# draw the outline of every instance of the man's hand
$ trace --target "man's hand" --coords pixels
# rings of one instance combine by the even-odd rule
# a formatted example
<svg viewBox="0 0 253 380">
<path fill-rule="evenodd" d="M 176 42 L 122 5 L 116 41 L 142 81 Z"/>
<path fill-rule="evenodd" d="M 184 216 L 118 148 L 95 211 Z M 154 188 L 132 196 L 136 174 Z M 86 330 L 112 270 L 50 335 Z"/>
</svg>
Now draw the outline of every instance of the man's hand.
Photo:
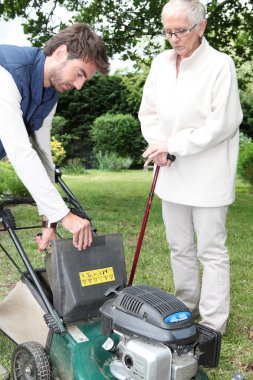
<svg viewBox="0 0 253 380">
<path fill-rule="evenodd" d="M 156 165 L 160 166 L 170 166 L 173 162 L 167 158 L 168 151 L 167 142 L 160 142 L 150 146 L 149 146 L 142 156 L 145 158 L 148 158 L 144 164 L 144 167 L 147 167 L 152 160 Z"/>
<path fill-rule="evenodd" d="M 62 227 L 67 230 L 73 234 L 73 244 L 79 251 L 85 249 L 91 245 L 92 241 L 92 235 L 91 226 L 89 221 L 78 216 L 70 212 L 61 220 Z"/>
</svg>

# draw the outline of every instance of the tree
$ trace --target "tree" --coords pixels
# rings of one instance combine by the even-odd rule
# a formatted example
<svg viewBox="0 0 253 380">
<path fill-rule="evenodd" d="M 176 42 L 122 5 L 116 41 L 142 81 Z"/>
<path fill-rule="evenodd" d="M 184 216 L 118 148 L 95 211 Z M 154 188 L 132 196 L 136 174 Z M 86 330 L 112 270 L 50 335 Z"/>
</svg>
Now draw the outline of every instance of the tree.
<svg viewBox="0 0 253 380">
<path fill-rule="evenodd" d="M 142 48 L 145 58 L 149 58 L 161 50 L 161 44 L 157 38 L 161 33 L 161 27 L 160 16 L 165 0 L 120 0 L 64 0 L 46 0 L 17 0 L 12 2 L 4 0 L 0 6 L 0 14 L 6 19 L 22 16 L 26 20 L 23 25 L 29 40 L 35 45 L 40 46 L 56 31 L 64 26 L 60 21 L 52 23 L 57 7 L 63 7 L 76 16 L 71 20 L 87 22 L 100 33 L 107 44 L 109 55 L 120 53 L 123 60 L 130 58 L 135 61 L 139 58 L 138 47 L 144 36 L 147 42 Z M 252 0 L 208 0 L 207 5 L 208 25 L 206 34 L 212 46 L 233 56 L 238 66 L 251 58 L 253 51 L 253 41 L 251 35 L 253 28 Z"/>
<path fill-rule="evenodd" d="M 125 106 L 127 108 L 126 113 L 130 113 L 132 115 L 137 118 L 140 105 L 142 97 L 143 89 L 148 72 L 149 71 L 147 67 L 144 67 L 144 69 L 137 72 L 131 73 L 131 72 L 121 76 L 122 83 L 123 87 L 123 91 L 125 100 L 126 101 Z M 117 77 L 117 72 L 116 75 Z"/>
</svg>

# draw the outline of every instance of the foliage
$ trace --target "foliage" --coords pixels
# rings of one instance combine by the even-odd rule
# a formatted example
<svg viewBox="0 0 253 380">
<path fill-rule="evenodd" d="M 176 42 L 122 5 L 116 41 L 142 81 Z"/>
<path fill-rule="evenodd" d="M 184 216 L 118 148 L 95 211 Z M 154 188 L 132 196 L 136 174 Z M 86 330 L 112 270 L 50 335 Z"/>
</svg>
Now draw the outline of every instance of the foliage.
<svg viewBox="0 0 253 380">
<path fill-rule="evenodd" d="M 74 125 L 89 125 L 94 121 L 96 117 L 100 116 L 101 112 L 105 113 L 109 111 L 112 113 L 118 112 L 122 112 L 122 108 L 125 100 L 122 90 L 122 81 L 120 77 L 114 76 L 105 76 L 101 74 L 97 74 L 86 83 L 82 90 L 78 91 L 71 91 L 61 94 L 57 109 L 57 114 L 64 117 L 67 121 L 71 119 Z"/>
<path fill-rule="evenodd" d="M 95 154 L 95 158 L 98 164 L 97 165 L 100 170 L 118 171 L 122 170 L 127 169 L 131 166 L 133 160 L 129 157 L 121 157 L 116 153 L 115 152 L 102 154 L 101 150 Z"/>
<path fill-rule="evenodd" d="M 121 76 L 122 83 L 124 86 L 123 91 L 125 95 L 124 97 L 126 100 L 127 105 L 132 115 L 137 118 L 138 117 L 138 113 L 140 106 L 142 97 L 143 87 L 145 83 L 147 75 L 148 75 L 148 69 L 149 68 L 145 67 L 142 71 L 131 73 L 126 74 Z"/>
<path fill-rule="evenodd" d="M 97 118 L 92 125 L 91 134 L 91 138 L 94 143 L 96 151 L 101 151 L 102 154 L 114 152 L 123 157 L 127 157 L 130 156 L 134 164 L 138 164 L 145 146 L 145 142 L 140 133 L 140 126 L 137 120 L 133 116 L 120 114 L 114 115 L 108 113 Z"/>
<path fill-rule="evenodd" d="M 241 102 L 243 113 L 243 119 L 242 123 L 240 127 L 241 131 L 245 133 L 249 136 L 253 138 L 253 92 L 252 92 L 247 91 L 242 94 L 241 98 Z"/>
<path fill-rule="evenodd" d="M 248 182 L 253 186 L 253 144 L 252 140 L 246 140 L 240 144 L 239 158 L 238 163 L 238 172 L 243 179 Z"/>
<path fill-rule="evenodd" d="M 66 152 L 68 149 L 68 147 L 71 142 L 73 138 L 74 137 L 70 135 L 72 134 L 65 133 L 63 132 L 67 129 L 67 125 L 69 122 L 62 116 L 57 114 L 53 117 L 52 124 L 52 129 L 51 134 L 53 138 L 54 136 L 56 140 L 61 142 L 62 145 Z"/>
<path fill-rule="evenodd" d="M 252 138 L 248 136 L 246 135 L 248 134 L 246 134 L 241 131 L 239 134 L 239 141 L 240 145 L 245 144 L 252 142 Z"/>
<path fill-rule="evenodd" d="M 77 158 L 73 159 L 69 159 L 66 165 L 62 167 L 62 172 L 63 174 L 72 175 L 79 175 L 86 174 L 87 172 L 81 160 Z"/>
<path fill-rule="evenodd" d="M 252 60 L 246 62 L 241 65 L 237 71 L 237 73 L 239 88 L 241 90 L 246 94 L 252 94 L 253 92 L 253 80 L 252 76 L 253 66 L 253 59 L 250 59 Z"/>
<path fill-rule="evenodd" d="M 113 56 L 116 52 L 122 54 L 123 60 L 130 58 L 136 61 L 140 55 L 140 43 L 144 58 L 149 59 L 160 50 L 164 42 L 160 42 L 161 30 L 160 14 L 165 0 L 136 0 L 132 1 L 122 0 L 119 4 L 118 0 L 84 0 L 80 1 L 72 0 L 53 0 L 25 0 L 15 1 L 3 0 L 0 6 L 0 14 L 7 19 L 13 18 L 18 15 L 25 19 L 23 24 L 25 33 L 34 45 L 41 46 L 51 35 L 64 26 L 60 19 L 56 20 L 57 9 L 63 8 L 66 14 L 71 11 L 70 18 L 75 15 L 74 20 L 87 22 L 99 32 L 107 44 L 109 56 Z M 239 64 L 251 59 L 253 50 L 253 43 L 250 32 L 253 30 L 252 1 L 226 0 L 221 1 L 215 0 L 208 0 L 207 5 L 208 25 L 206 34 L 212 46 L 233 56 Z"/>
<path fill-rule="evenodd" d="M 64 160 L 66 156 L 66 153 L 61 143 L 53 136 L 52 135 L 51 143 L 50 141 L 51 150 L 53 158 L 53 162 L 56 164 L 60 165 Z"/>
<path fill-rule="evenodd" d="M 25 196 L 29 194 L 26 188 L 16 174 L 11 164 L 7 162 L 2 162 L 1 160 L 0 165 L 0 192 L 10 194 L 13 196 Z"/>
<path fill-rule="evenodd" d="M 113 113 L 125 113 L 130 112 L 124 93 L 125 89 L 122 80 L 119 76 L 105 76 L 98 74 L 86 83 L 82 90 L 78 91 L 72 91 L 61 94 L 57 109 L 57 114 L 60 119 L 54 119 L 52 133 L 63 145 L 66 150 L 68 159 L 77 157 L 85 159 L 87 153 L 92 151 L 93 146 L 89 132 L 93 121 L 99 116 L 108 112 Z"/>
<path fill-rule="evenodd" d="M 61 135 L 62 134 L 62 130 L 66 127 L 67 123 L 67 121 L 64 117 L 59 115 L 55 115 L 52 122 L 52 126 L 54 135 L 58 140 L 57 135 Z"/>
<path fill-rule="evenodd" d="M 93 148 L 97 149 L 90 135 L 92 124 L 96 118 L 107 113 L 114 114 L 130 114 L 137 119 L 137 115 L 141 101 L 142 91 L 147 72 L 145 70 L 140 72 L 130 73 L 124 75 L 116 74 L 108 77 L 98 74 L 85 84 L 84 88 L 79 91 L 72 91 L 65 94 L 61 94 L 57 109 L 57 116 L 54 117 L 53 122 L 52 134 L 57 140 L 61 142 L 66 152 L 68 159 L 75 158 L 80 158 L 85 161 Z M 139 127 L 137 133 L 139 139 L 142 139 Z M 130 135 L 128 144 L 131 144 Z"/>
</svg>

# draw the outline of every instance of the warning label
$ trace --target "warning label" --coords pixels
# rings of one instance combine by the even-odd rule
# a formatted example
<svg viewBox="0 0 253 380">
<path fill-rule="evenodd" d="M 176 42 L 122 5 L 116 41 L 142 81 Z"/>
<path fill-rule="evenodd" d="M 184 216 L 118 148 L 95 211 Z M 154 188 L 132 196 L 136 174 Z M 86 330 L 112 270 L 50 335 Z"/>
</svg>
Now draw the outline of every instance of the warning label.
<svg viewBox="0 0 253 380">
<path fill-rule="evenodd" d="M 94 270 L 79 272 L 80 279 L 82 287 L 94 285 L 109 282 L 116 280 L 115 279 L 113 268 L 114 267 L 109 267 L 105 268 L 102 268 Z"/>
<path fill-rule="evenodd" d="M 89 341 L 88 337 L 84 334 L 83 333 L 77 326 L 73 325 L 69 325 L 68 324 L 67 329 L 70 334 L 76 341 L 76 342 L 81 343 Z"/>
</svg>

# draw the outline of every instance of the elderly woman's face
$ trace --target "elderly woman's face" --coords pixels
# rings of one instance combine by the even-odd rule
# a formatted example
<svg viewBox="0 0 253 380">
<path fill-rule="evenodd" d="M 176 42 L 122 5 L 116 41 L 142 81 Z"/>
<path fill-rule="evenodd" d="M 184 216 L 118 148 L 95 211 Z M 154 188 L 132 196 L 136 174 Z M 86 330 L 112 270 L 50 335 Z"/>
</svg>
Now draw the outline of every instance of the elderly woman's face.
<svg viewBox="0 0 253 380">
<path fill-rule="evenodd" d="M 172 47 L 181 58 L 185 58 L 190 56 L 196 50 L 200 44 L 201 38 L 203 36 L 206 24 L 206 20 L 203 20 L 200 26 L 192 26 L 196 24 L 191 23 L 185 13 L 179 13 L 165 17 L 163 21 L 164 25 L 164 29 L 168 32 L 180 32 L 184 30 L 188 31 L 189 28 L 193 27 L 185 37 L 180 38 L 172 34 L 172 36 L 167 38 Z"/>
</svg>

